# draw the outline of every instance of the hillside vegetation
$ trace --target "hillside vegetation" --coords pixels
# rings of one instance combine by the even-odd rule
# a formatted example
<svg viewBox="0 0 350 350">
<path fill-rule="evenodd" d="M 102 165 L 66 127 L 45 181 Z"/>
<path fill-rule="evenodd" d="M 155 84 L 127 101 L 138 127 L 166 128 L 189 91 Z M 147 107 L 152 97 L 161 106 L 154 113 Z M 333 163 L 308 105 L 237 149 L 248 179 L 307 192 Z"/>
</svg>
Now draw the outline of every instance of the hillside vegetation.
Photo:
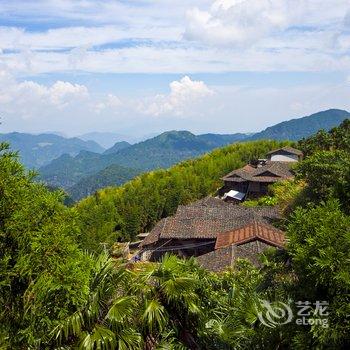
<svg viewBox="0 0 350 350">
<path fill-rule="evenodd" d="M 230 171 L 240 167 L 251 160 L 264 156 L 268 151 L 287 144 L 286 142 L 268 141 L 257 141 L 249 143 L 237 143 L 214 151 L 196 159 L 186 161 L 174 166 L 168 170 L 159 170 L 143 174 L 131 181 L 118 188 L 109 188 L 99 191 L 94 195 L 82 200 L 76 207 L 81 219 L 84 236 L 81 241 L 86 240 L 85 247 L 94 251 L 102 249 L 100 243 L 105 242 L 113 243 L 116 239 L 127 240 L 133 240 L 138 233 L 150 230 L 159 219 L 173 214 L 178 206 L 214 193 L 221 185 L 221 177 Z"/>
<path fill-rule="evenodd" d="M 79 200 L 90 195 L 99 189 L 108 187 L 113 186 L 119 186 L 125 183 L 141 173 L 141 171 L 134 169 L 123 167 L 116 164 L 112 164 L 99 172 L 90 176 L 82 178 L 80 181 L 68 189 L 69 195 L 74 201 Z"/>
</svg>

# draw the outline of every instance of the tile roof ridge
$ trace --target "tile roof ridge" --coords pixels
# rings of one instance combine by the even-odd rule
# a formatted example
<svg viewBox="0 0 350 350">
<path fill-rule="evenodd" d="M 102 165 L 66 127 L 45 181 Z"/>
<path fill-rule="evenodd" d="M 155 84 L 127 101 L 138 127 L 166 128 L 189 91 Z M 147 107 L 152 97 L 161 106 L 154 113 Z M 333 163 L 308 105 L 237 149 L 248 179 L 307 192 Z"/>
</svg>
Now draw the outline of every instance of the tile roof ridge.
<svg viewBox="0 0 350 350">
<path fill-rule="evenodd" d="M 273 150 L 267 153 L 267 155 L 274 153 L 280 150 L 284 150 L 290 153 L 298 155 L 303 155 L 303 152 L 298 149 L 295 148 L 287 145 L 282 147 L 281 147 Z"/>
</svg>

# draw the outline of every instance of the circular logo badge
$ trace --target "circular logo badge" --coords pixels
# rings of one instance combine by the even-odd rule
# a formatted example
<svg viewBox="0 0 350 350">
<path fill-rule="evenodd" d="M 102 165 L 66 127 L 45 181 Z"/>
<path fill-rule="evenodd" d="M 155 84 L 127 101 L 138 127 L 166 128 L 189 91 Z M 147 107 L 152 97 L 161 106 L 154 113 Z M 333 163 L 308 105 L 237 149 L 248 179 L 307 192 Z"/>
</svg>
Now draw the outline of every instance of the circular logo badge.
<svg viewBox="0 0 350 350">
<path fill-rule="evenodd" d="M 261 303 L 262 307 L 262 311 L 258 313 L 258 317 L 261 323 L 268 327 L 273 328 L 279 325 L 283 325 L 291 322 L 293 318 L 293 314 L 292 310 L 289 305 L 282 302 L 274 302 L 272 303 L 266 300 L 262 300 Z"/>
</svg>

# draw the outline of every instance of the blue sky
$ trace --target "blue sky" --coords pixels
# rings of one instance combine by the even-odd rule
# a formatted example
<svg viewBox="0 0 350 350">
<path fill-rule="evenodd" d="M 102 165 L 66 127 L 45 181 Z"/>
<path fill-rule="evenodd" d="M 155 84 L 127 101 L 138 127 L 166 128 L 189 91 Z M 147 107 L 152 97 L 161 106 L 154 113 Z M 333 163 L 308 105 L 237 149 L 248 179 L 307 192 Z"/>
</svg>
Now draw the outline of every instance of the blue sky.
<svg viewBox="0 0 350 350">
<path fill-rule="evenodd" d="M 46 0 L 9 1 L 1 0 L 0 5 L 0 112 L 3 132 L 14 130 L 32 132 L 55 130 L 71 136 L 92 131 L 109 131 L 137 136 L 173 129 L 187 129 L 196 133 L 213 132 L 229 133 L 258 130 L 280 121 L 309 114 L 329 108 L 350 108 L 350 2 L 341 0 L 143 0 L 138 1 Z"/>
</svg>

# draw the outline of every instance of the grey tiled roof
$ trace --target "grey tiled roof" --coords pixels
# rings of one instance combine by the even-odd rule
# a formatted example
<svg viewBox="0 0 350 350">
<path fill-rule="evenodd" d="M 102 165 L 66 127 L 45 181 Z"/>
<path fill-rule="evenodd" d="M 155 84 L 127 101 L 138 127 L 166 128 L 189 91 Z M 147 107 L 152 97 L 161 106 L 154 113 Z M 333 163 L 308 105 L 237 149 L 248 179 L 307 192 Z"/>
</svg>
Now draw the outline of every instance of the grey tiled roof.
<svg viewBox="0 0 350 350">
<path fill-rule="evenodd" d="M 202 267 L 215 272 L 219 272 L 223 270 L 228 267 L 232 266 L 234 261 L 234 257 L 232 245 L 228 247 L 226 247 L 219 249 L 215 250 L 206 254 L 197 257 L 198 262 Z"/>
<path fill-rule="evenodd" d="M 197 257 L 197 260 L 201 266 L 207 269 L 212 271 L 219 272 L 224 270 L 229 267 L 232 267 L 235 262 L 237 258 L 243 259 L 247 259 L 256 266 L 261 266 L 260 258 L 259 257 L 266 249 L 271 247 L 271 245 L 256 238 L 256 239 L 245 243 L 238 246 L 234 245 L 223 247 Z"/>
<path fill-rule="evenodd" d="M 294 175 L 291 169 L 294 163 L 290 162 L 267 161 L 265 166 L 258 167 L 254 167 L 250 166 L 249 168 L 245 167 L 240 169 L 235 170 L 231 172 L 222 178 L 225 181 L 240 182 L 244 181 L 263 182 L 274 182 L 286 179 L 292 178 Z"/>
<path fill-rule="evenodd" d="M 161 239 L 169 239 L 173 238 L 180 239 L 215 239 L 218 234 L 241 227 L 242 225 L 247 224 L 254 220 L 270 222 L 276 219 L 280 218 L 277 208 L 269 207 L 260 207 L 250 208 L 237 205 L 228 204 L 218 199 L 201 202 L 199 201 L 187 206 L 180 206 L 174 216 L 161 220 L 139 246 L 144 246 L 152 244 Z"/>
</svg>

